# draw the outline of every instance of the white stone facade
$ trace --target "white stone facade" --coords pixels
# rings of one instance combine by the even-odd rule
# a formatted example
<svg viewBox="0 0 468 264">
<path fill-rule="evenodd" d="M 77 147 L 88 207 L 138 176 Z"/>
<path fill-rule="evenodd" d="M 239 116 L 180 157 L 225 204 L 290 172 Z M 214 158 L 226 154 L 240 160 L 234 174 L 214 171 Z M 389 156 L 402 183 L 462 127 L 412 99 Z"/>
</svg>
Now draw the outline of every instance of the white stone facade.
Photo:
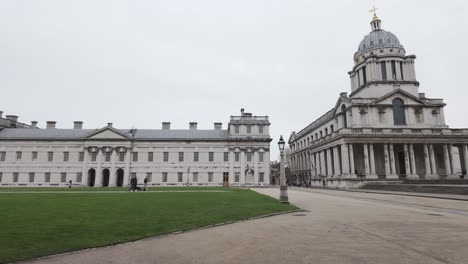
<svg viewBox="0 0 468 264">
<path fill-rule="evenodd" d="M 113 128 L 112 124 L 100 129 L 82 129 L 82 122 L 75 122 L 75 129 L 57 129 L 54 122 L 48 122 L 48 129 L 22 129 L 5 128 L 0 130 L 0 186 L 67 186 L 71 180 L 74 186 L 127 186 L 131 177 L 137 177 L 139 185 L 143 183 L 144 178 L 148 176 L 149 186 L 180 186 L 184 185 L 227 186 L 269 185 L 269 144 L 271 140 L 269 133 L 269 122 L 267 116 L 255 116 L 242 112 L 240 116 L 231 116 L 227 130 L 222 130 L 221 123 L 216 123 L 213 130 L 199 130 L 196 123 L 190 123 L 190 130 L 172 130 L 169 123 L 163 122 L 163 129 L 136 129 L 126 130 Z"/>
<path fill-rule="evenodd" d="M 416 79 L 414 61 L 416 57 L 412 55 L 407 56 L 403 47 L 392 33 L 380 29 L 381 21 L 375 16 L 371 23 L 372 31 L 361 43 L 354 57 L 355 65 L 349 73 L 351 81 L 351 94 L 341 93 L 333 109 L 297 133 L 293 132 L 289 140 L 291 151 L 292 184 L 302 184 L 323 185 L 324 179 L 334 186 L 347 186 L 354 185 L 353 180 L 403 179 L 439 179 L 446 178 L 457 179 L 465 177 L 468 164 L 468 129 L 451 129 L 446 125 L 443 110 L 445 104 L 442 99 L 431 99 L 426 97 L 424 93 L 419 93 L 419 83 Z"/>
</svg>

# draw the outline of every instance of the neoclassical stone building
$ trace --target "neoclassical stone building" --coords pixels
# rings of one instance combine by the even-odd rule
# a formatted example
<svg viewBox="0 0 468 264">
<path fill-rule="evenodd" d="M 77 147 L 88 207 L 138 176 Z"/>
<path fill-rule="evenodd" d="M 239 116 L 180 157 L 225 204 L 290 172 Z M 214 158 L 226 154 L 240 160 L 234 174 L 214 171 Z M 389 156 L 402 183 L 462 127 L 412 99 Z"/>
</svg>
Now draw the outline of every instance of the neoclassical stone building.
<svg viewBox="0 0 468 264">
<path fill-rule="evenodd" d="M 0 128 L 0 186 L 66 186 L 71 180 L 73 185 L 99 187 L 104 186 L 128 186 L 130 177 L 136 177 L 141 184 L 146 176 L 150 185 L 188 185 L 236 186 L 269 184 L 270 170 L 269 144 L 271 140 L 269 133 L 269 121 L 267 116 L 254 116 L 241 109 L 241 116 L 231 116 L 227 129 L 222 129 L 222 123 L 214 123 L 214 128 L 209 130 L 198 129 L 194 121 L 187 130 L 171 129 L 169 122 L 163 122 L 162 129 L 118 129 L 113 127 L 111 123 L 101 129 L 82 129 L 83 122 L 75 121 L 73 129 L 60 129 L 55 127 L 55 122 L 49 121 L 45 129 L 37 129 L 37 122 L 33 121 L 32 128 Z"/>
<path fill-rule="evenodd" d="M 299 132 L 292 132 L 289 142 L 292 153 L 292 167 L 293 181 L 298 184 L 309 183 L 317 185 L 322 183 L 321 179 L 325 178 L 331 186 L 346 187 L 360 179 L 435 179 L 448 178 L 457 179 L 466 175 L 468 160 L 468 129 L 450 129 L 445 122 L 444 113 L 445 104 L 442 99 L 427 98 L 424 93 L 420 93 L 415 71 L 415 55 L 407 55 L 403 46 L 395 35 L 381 28 L 381 21 L 375 14 L 371 24 L 372 31 L 362 40 L 354 57 L 354 67 L 349 73 L 351 84 L 351 94 L 341 93 L 333 108 Z"/>
</svg>

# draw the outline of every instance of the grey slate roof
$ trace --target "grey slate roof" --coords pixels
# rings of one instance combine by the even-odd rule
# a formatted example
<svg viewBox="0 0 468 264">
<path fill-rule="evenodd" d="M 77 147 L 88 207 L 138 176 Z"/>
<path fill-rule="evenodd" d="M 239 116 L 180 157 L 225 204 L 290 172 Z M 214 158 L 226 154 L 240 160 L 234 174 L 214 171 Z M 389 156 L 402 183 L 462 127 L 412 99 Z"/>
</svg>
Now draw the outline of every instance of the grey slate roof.
<svg viewBox="0 0 468 264">
<path fill-rule="evenodd" d="M 138 140 L 228 140 L 228 130 L 182 130 L 142 129 L 135 129 L 133 135 L 133 139 Z M 6 128 L 1 130 L 0 131 L 0 140 L 5 139 L 45 140 L 59 139 L 62 140 L 66 139 L 73 140 L 77 140 L 85 138 L 92 133 L 99 129 L 36 129 Z M 129 129 L 117 129 L 124 134 L 130 134 L 131 130 Z"/>
<path fill-rule="evenodd" d="M 361 54 L 371 50 L 385 48 L 398 48 L 405 49 L 400 43 L 399 39 L 392 33 L 388 31 L 382 30 L 373 31 L 366 36 L 364 38 L 359 45 L 358 50 Z"/>
<path fill-rule="evenodd" d="M 203 140 L 228 140 L 228 130 L 176 130 L 146 129 L 138 129 L 133 137 L 137 140 L 141 140 L 164 139 L 170 140 L 168 139 L 189 139 L 196 140 L 194 139 Z"/>
<path fill-rule="evenodd" d="M 26 129 L 20 128 L 7 128 L 0 131 L 0 139 L 78 139 L 83 138 L 90 133 L 94 131 L 94 129 L 34 129 L 24 128 Z"/>
</svg>

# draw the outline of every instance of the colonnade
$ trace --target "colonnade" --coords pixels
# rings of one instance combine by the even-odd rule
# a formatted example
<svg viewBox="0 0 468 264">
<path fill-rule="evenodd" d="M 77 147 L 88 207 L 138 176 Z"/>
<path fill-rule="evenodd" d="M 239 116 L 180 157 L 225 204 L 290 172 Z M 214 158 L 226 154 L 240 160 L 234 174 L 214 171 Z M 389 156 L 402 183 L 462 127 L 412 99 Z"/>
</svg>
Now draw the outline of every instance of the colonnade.
<svg viewBox="0 0 468 264">
<path fill-rule="evenodd" d="M 393 179 L 404 177 L 411 179 L 417 179 L 421 178 L 432 179 L 438 179 L 443 177 L 452 178 L 458 178 L 462 175 L 466 174 L 468 163 L 468 145 L 438 144 L 406 144 L 380 143 L 376 144 L 370 143 L 345 143 L 315 150 L 308 149 L 299 153 L 293 153 L 290 161 L 291 165 L 292 175 L 303 173 L 305 169 L 310 171 L 312 177 L 333 177 L 352 178 L 365 177 L 371 179 L 376 179 L 380 178 Z"/>
</svg>

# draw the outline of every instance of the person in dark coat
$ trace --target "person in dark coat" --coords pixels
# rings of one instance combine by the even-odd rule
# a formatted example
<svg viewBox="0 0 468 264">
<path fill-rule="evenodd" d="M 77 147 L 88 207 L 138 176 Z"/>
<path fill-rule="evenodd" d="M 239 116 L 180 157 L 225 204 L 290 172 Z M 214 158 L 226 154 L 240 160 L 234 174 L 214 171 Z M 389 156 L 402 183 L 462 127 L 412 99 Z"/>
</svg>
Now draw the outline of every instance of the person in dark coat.
<svg viewBox="0 0 468 264">
<path fill-rule="evenodd" d="M 137 186 L 137 181 L 136 177 L 133 177 L 130 182 L 130 191 L 135 191 Z"/>
</svg>

